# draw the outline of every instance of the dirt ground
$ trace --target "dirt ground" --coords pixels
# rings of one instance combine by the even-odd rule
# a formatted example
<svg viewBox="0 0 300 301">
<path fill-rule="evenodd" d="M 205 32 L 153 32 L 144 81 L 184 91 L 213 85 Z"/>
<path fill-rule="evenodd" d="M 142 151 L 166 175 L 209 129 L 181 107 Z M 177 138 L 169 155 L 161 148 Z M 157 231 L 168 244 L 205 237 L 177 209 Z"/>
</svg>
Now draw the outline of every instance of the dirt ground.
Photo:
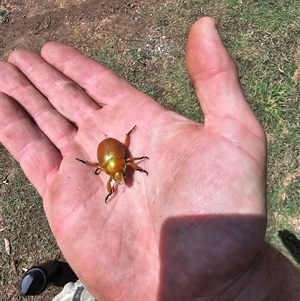
<svg viewBox="0 0 300 301">
<path fill-rule="evenodd" d="M 47 41 L 57 40 L 71 45 L 88 54 L 92 49 L 101 47 L 101 43 L 113 36 L 125 40 L 142 40 L 152 29 L 153 21 L 151 17 L 142 13 L 141 6 L 144 6 L 143 1 L 134 2 L 118 0 L 114 1 L 106 0 L 45 0 L 41 1 L 33 0 L 1 0 L 1 9 L 9 12 L 8 18 L 7 22 L 2 22 L 0 30 L 0 59 L 6 58 L 13 49 L 26 48 L 38 52 Z M 156 1 L 144 1 L 148 6 Z"/>
</svg>

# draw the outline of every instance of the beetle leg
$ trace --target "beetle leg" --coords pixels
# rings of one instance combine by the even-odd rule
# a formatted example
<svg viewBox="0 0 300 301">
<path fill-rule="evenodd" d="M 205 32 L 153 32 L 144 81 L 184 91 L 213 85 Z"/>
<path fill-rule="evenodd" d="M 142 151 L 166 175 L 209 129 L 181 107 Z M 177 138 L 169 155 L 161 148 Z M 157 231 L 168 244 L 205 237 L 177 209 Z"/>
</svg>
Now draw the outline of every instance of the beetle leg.
<svg viewBox="0 0 300 301">
<path fill-rule="evenodd" d="M 129 147 L 130 141 L 130 134 L 135 130 L 137 126 L 135 125 L 126 135 L 125 142 L 124 140 L 124 145 L 127 149 Z"/>
<path fill-rule="evenodd" d="M 140 167 L 136 164 L 134 162 L 128 161 L 127 162 L 127 166 L 129 166 L 135 170 L 146 173 L 148 177 L 148 172 Z M 133 159 L 135 158 L 131 158 L 129 159 Z"/>
<path fill-rule="evenodd" d="M 99 163 L 97 162 L 91 162 L 86 160 L 82 160 L 82 159 L 77 158 L 75 159 L 87 165 L 94 166 L 96 166 L 97 167 L 95 171 L 95 174 L 98 175 L 99 175 L 102 169 L 99 167 Z"/>
<path fill-rule="evenodd" d="M 146 156 L 143 156 L 139 157 L 134 157 L 128 158 L 127 157 L 126 162 L 134 162 L 136 160 L 148 159 L 150 158 Z"/>
<path fill-rule="evenodd" d="M 109 192 L 105 199 L 105 203 L 107 204 L 107 201 L 110 195 L 112 195 L 114 191 L 114 186 L 116 185 L 116 181 L 113 186 L 112 188 L 111 186 L 111 182 L 113 179 L 113 177 L 110 177 L 107 182 L 107 191 Z"/>
<path fill-rule="evenodd" d="M 77 158 L 75 159 L 87 165 L 96 166 L 96 167 L 100 165 L 99 164 L 98 162 L 91 162 L 86 160 L 82 160 L 82 159 Z"/>
<path fill-rule="evenodd" d="M 148 159 L 150 158 L 146 156 L 142 156 L 140 157 L 135 157 L 127 158 L 126 161 L 127 166 L 129 166 L 135 170 L 146 173 L 148 176 L 148 172 L 140 167 L 135 163 L 133 162 L 136 160 Z"/>
<path fill-rule="evenodd" d="M 99 175 L 102 169 L 98 167 L 97 169 L 96 167 L 95 174 L 98 175 Z"/>
</svg>

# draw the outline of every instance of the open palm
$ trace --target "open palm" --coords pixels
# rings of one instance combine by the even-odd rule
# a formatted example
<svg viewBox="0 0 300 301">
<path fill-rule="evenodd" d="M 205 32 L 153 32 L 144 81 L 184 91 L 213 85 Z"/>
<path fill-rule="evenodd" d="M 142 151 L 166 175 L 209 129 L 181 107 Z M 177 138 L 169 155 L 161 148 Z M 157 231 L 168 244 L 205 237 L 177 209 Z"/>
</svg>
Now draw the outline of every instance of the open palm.
<svg viewBox="0 0 300 301">
<path fill-rule="evenodd" d="M 45 211 L 52 230 L 65 257 L 81 280 L 98 300 L 146 300 L 212 300 L 239 282 L 263 244 L 265 227 L 265 136 L 259 124 L 244 97 L 233 62 L 224 47 L 211 19 L 205 18 L 196 23 L 190 32 L 187 49 L 187 66 L 205 116 L 205 123 L 201 125 L 165 109 L 109 70 L 86 57 L 71 47 L 58 43 L 49 43 L 43 48 L 41 57 L 24 50 L 15 51 L 1 66 L 2 86 L 1 104 L 3 112 L 1 120 L 1 139 L 3 144 L 20 163 L 25 173 L 43 198 Z M 107 175 L 102 171 L 99 176 L 94 174 L 94 168 L 75 161 L 76 157 L 96 162 L 96 145 L 108 135 L 124 142 L 125 135 L 135 124 L 137 128 L 132 134 L 129 149 L 133 156 L 147 156 L 151 159 L 141 162 L 140 166 L 149 172 L 149 176 L 138 172 L 130 172 L 124 185 L 117 186 L 116 191 L 105 205 Z M 30 120 L 25 110 L 32 116 Z M 230 300 L 236 297 L 228 295 Z"/>
</svg>

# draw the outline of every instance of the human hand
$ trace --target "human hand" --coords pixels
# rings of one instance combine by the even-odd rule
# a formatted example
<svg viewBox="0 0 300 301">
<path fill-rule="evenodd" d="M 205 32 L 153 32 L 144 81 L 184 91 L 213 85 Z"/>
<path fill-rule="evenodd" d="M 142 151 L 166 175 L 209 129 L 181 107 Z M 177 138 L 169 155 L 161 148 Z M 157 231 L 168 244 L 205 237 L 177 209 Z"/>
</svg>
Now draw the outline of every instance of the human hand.
<svg viewBox="0 0 300 301">
<path fill-rule="evenodd" d="M 17 50 L 1 65 L 2 93 L 1 141 L 18 162 L 43 199 L 46 214 L 57 242 L 69 264 L 91 293 L 99 300 L 189 300 L 194 299 L 213 300 L 226 291 L 230 300 L 234 300 L 236 288 L 251 275 L 250 267 L 263 246 L 266 214 L 265 187 L 266 143 L 264 133 L 244 97 L 234 63 L 222 43 L 211 19 L 203 18 L 194 25 L 189 36 L 187 48 L 187 67 L 205 117 L 203 126 L 165 109 L 109 70 L 86 57 L 73 48 L 54 42 L 45 45 L 40 56 L 24 50 Z M 107 175 L 102 172 L 99 177 L 93 174 L 93 169 L 75 160 L 76 157 L 95 161 L 97 145 L 104 137 L 103 132 L 123 142 L 125 135 L 136 123 L 137 129 L 131 136 L 130 150 L 133 156 L 145 155 L 151 158 L 140 165 L 149 172 L 149 176 L 136 172 L 129 179 L 129 185 L 118 186 L 113 196 L 105 203 Z"/>
</svg>

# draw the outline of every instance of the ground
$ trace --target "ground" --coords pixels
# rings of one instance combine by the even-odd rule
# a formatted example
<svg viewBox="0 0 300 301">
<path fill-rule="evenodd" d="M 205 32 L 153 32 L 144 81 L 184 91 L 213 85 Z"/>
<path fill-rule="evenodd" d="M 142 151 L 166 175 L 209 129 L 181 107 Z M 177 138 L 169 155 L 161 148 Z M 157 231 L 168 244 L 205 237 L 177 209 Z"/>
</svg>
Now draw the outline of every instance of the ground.
<svg viewBox="0 0 300 301">
<path fill-rule="evenodd" d="M 299 29 L 300 16 L 298 0 L 272 1 L 256 1 L 224 0 L 147 0 L 126 1 L 118 0 L 0 0 L 0 60 L 6 59 L 13 50 L 20 48 L 30 49 L 38 53 L 46 42 L 55 40 L 69 44 L 97 60 L 104 63 L 165 106 L 197 121 L 202 119 L 192 87 L 186 74 L 184 59 L 184 51 L 187 34 L 193 22 L 201 16 L 208 15 L 215 18 L 222 37 L 237 63 L 246 96 L 266 131 L 269 143 L 268 164 L 268 194 L 269 206 L 267 239 L 295 262 L 300 263 L 300 243 L 298 238 L 300 234 L 300 211 L 299 207 L 300 177 L 299 126 L 300 122 L 299 107 L 300 34 Z M 49 259 L 63 259 L 49 228 L 43 210 L 42 201 L 24 175 L 19 166 L 0 143 L 0 301 L 13 300 L 23 300 L 18 294 L 18 284 L 25 269 Z M 60 289 L 52 287 L 39 296 L 28 300 L 50 300 Z"/>
<path fill-rule="evenodd" d="M 53 40 L 58 40 L 73 46 L 88 54 L 93 49 L 97 48 L 111 36 L 118 37 L 123 40 L 140 40 L 151 31 L 152 18 L 142 13 L 139 7 L 143 4 L 143 1 L 133 2 L 119 0 L 115 1 L 104 0 L 100 1 L 72 1 L 68 0 L 60 1 L 55 1 L 45 0 L 41 1 L 31 0 L 27 1 L 15 0 L 9 1 L 2 1 L 2 7 L 6 9 L 9 13 L 9 22 L 4 22 L 1 26 L 1 59 L 5 58 L 12 50 L 20 48 L 25 48 L 33 50 L 38 53 L 43 45 L 48 41 Z"/>
</svg>

